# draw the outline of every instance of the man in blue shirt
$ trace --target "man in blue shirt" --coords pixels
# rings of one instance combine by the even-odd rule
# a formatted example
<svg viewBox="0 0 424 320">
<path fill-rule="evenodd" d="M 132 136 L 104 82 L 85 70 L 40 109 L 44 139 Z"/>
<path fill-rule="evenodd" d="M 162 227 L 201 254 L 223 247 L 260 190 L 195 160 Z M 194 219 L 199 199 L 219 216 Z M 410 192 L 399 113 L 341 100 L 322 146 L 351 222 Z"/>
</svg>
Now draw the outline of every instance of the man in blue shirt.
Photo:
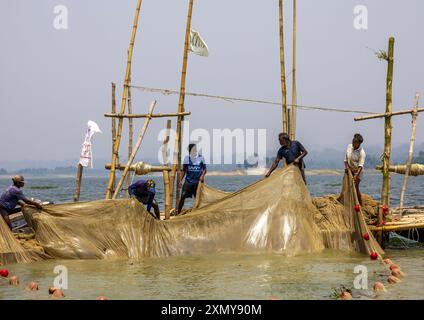
<svg viewBox="0 0 424 320">
<path fill-rule="evenodd" d="M 11 223 L 9 217 L 10 214 L 17 212 L 15 209 L 19 202 L 22 206 L 26 204 L 32 205 L 38 208 L 38 209 L 42 209 L 42 206 L 37 202 L 27 199 L 24 195 L 21 189 L 25 184 L 24 177 L 17 175 L 12 178 L 13 185 L 9 187 L 1 194 L 0 199 L 0 214 L 11 229 Z"/>
<path fill-rule="evenodd" d="M 297 141 L 291 141 L 287 133 L 279 133 L 279 140 L 281 147 L 278 152 L 277 156 L 274 162 L 265 177 L 269 177 L 273 171 L 277 168 L 280 161 L 284 158 L 287 164 L 288 165 L 292 163 L 299 167 L 303 179 L 306 184 L 306 180 L 304 170 L 304 164 L 303 159 L 308 153 L 301 143 Z"/>
<path fill-rule="evenodd" d="M 206 167 L 205 160 L 202 155 L 197 155 L 197 148 L 195 144 L 190 144 L 188 148 L 189 154 L 185 158 L 183 164 L 183 173 L 180 177 L 179 182 L 179 186 L 181 187 L 183 179 L 185 175 L 185 181 L 182 187 L 182 192 L 178 206 L 177 214 L 180 213 L 184 205 L 185 199 L 191 197 L 196 196 L 196 193 L 199 182 L 204 182 L 204 178 L 206 173 Z"/>
<path fill-rule="evenodd" d="M 135 198 L 139 201 L 147 206 L 146 210 L 150 213 L 152 206 L 155 213 L 156 218 L 160 220 L 160 212 L 159 207 L 157 203 L 154 199 L 156 191 L 155 190 L 155 182 L 152 180 L 139 180 L 129 186 L 128 191 L 130 196 Z"/>
</svg>

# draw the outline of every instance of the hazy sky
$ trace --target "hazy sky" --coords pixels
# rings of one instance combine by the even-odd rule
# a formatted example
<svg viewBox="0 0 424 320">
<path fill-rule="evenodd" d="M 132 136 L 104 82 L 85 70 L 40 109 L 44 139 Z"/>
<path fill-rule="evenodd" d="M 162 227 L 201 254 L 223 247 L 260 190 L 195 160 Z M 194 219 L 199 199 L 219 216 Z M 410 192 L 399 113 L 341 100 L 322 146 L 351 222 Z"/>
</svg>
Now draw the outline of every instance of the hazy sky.
<svg viewBox="0 0 424 320">
<path fill-rule="evenodd" d="M 117 81 L 119 103 L 136 0 L 66 0 L 0 0 L 0 161 L 31 159 L 35 161 L 78 158 L 87 121 L 95 120 L 105 133 L 94 137 L 94 153 L 97 158 L 110 157 L 110 120 L 102 116 L 111 109 L 111 81 Z M 396 36 L 393 96 L 395 110 L 412 106 L 416 90 L 424 94 L 423 25 L 424 2 L 420 0 L 298 0 L 298 47 L 297 88 L 299 104 L 364 109 L 375 112 L 383 112 L 385 107 L 385 83 L 387 64 L 377 59 L 367 47 L 386 50 L 389 35 Z M 279 101 L 281 97 L 279 75 L 278 0 L 195 0 L 192 27 L 202 35 L 211 50 L 209 58 L 189 55 L 187 91 Z M 187 7 L 188 1 L 166 0 L 143 0 L 140 23 L 134 50 L 132 76 L 133 84 L 174 89 L 179 88 Z M 192 112 L 190 128 L 267 128 L 269 150 L 277 149 L 275 136 L 281 129 L 281 110 L 276 106 L 236 103 L 187 97 L 186 109 Z M 368 144 L 383 144 L 383 120 L 354 123 L 352 114 L 298 110 L 298 139 L 311 149 L 322 147 L 344 148 L 356 131 L 362 132 Z M 134 90 L 133 95 L 134 112 L 145 113 L 151 100 L 158 99 L 157 112 L 176 112 L 179 97 L 144 93 Z M 154 120 L 143 143 L 141 158 L 154 156 L 157 152 L 157 134 L 165 125 L 165 119 Z M 291 70 L 291 19 L 292 1 L 285 1 L 285 29 L 286 67 L 288 76 Z M 408 143 L 410 134 L 410 116 L 394 120 L 394 144 Z M 53 28 L 54 6 L 63 4 L 69 9 L 69 30 L 59 30 Z M 368 9 L 368 30 L 356 30 L 353 25 L 355 5 L 365 5 Z M 418 119 L 417 144 L 424 141 L 424 122 Z M 289 75 L 287 91 L 291 93 L 291 80 Z M 136 132 L 141 128 L 142 121 L 137 121 Z M 127 148 L 125 139 L 121 147 Z"/>
</svg>

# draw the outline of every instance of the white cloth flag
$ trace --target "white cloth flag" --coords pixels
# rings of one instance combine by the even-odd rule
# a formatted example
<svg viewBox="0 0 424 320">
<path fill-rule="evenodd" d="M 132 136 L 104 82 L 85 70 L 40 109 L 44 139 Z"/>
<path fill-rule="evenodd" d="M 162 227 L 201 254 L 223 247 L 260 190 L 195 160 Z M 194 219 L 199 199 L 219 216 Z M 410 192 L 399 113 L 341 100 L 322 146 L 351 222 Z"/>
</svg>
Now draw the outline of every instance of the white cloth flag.
<svg viewBox="0 0 424 320">
<path fill-rule="evenodd" d="M 82 148 L 80 156 L 79 164 L 83 166 L 84 167 L 89 167 L 87 166 L 93 167 L 92 156 L 92 144 L 91 140 L 93 135 L 96 133 L 102 133 L 102 132 L 96 122 L 89 120 L 87 126 L 88 126 L 83 144 L 82 143 Z"/>
<path fill-rule="evenodd" d="M 199 33 L 192 29 L 190 31 L 190 37 L 189 50 L 198 55 L 207 57 L 209 54 L 208 46 L 205 42 L 201 37 Z"/>
</svg>

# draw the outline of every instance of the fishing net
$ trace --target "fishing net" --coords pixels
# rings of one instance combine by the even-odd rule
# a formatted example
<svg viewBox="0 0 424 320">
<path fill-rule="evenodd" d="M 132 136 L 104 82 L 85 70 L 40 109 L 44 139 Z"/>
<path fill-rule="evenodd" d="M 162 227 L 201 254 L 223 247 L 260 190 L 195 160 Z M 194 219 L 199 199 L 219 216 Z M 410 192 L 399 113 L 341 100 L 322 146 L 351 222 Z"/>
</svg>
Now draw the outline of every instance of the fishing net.
<svg viewBox="0 0 424 320">
<path fill-rule="evenodd" d="M 18 239 L 17 240 L 2 217 L 0 217 L 0 264 L 23 263 L 36 261 L 41 260 L 48 257 L 40 250 L 35 250 L 30 247 L 23 247 Z"/>
<path fill-rule="evenodd" d="M 175 255 L 192 255 L 226 251 L 241 252 L 262 252 L 267 251 L 278 252 L 290 256 L 302 253 L 319 252 L 326 248 L 345 250 L 353 250 L 365 253 L 376 251 L 381 256 L 383 252 L 368 230 L 362 214 L 355 212 L 356 195 L 351 176 L 346 176 L 343 183 L 343 189 L 341 199 L 333 198 L 312 199 L 297 167 L 290 166 L 235 193 L 222 192 L 204 185 L 200 186 L 195 208 L 186 214 L 164 221 L 157 220 L 145 210 L 144 206 L 134 199 L 104 200 L 90 202 L 53 205 L 45 205 L 41 211 L 26 205 L 24 212 L 25 218 L 35 231 L 35 240 L 52 258 L 77 259 L 140 259 L 144 257 L 159 257 Z M 369 240 L 364 240 L 364 233 L 369 233 Z"/>
<path fill-rule="evenodd" d="M 158 221 L 149 214 L 140 203 L 132 199 L 99 201 L 45 206 L 42 211 L 26 208 L 24 214 L 36 232 L 36 240 L 48 254 L 55 258 L 86 259 L 126 258 L 137 259 L 148 256 L 160 256 L 202 254 L 223 251 L 276 251 L 291 255 L 307 252 L 316 252 L 324 249 L 322 238 L 313 218 L 316 209 L 313 205 L 308 191 L 302 180 L 299 170 L 293 166 L 285 170 L 279 171 L 266 180 L 260 181 L 238 192 L 227 195 L 224 199 L 191 211 L 188 215 L 178 216 L 168 221 Z"/>
</svg>

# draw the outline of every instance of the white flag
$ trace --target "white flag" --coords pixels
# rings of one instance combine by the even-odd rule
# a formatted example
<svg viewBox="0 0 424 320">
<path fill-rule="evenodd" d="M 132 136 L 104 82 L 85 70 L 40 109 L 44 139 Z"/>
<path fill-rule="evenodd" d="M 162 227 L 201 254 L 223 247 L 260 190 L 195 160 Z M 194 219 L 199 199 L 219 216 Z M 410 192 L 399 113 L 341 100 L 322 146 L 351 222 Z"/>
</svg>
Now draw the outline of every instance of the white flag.
<svg viewBox="0 0 424 320">
<path fill-rule="evenodd" d="M 92 156 L 92 145 L 91 141 L 92 137 L 95 133 L 102 133 L 102 132 L 99 127 L 95 122 L 90 120 L 87 125 L 88 126 L 83 144 L 82 143 L 82 148 L 80 156 L 79 164 L 80 164 L 84 167 L 89 167 L 87 166 L 93 167 Z"/>
<path fill-rule="evenodd" d="M 209 54 L 208 47 L 204 40 L 203 40 L 199 34 L 199 33 L 192 29 L 190 31 L 190 37 L 189 50 L 198 55 L 207 57 Z"/>
</svg>

